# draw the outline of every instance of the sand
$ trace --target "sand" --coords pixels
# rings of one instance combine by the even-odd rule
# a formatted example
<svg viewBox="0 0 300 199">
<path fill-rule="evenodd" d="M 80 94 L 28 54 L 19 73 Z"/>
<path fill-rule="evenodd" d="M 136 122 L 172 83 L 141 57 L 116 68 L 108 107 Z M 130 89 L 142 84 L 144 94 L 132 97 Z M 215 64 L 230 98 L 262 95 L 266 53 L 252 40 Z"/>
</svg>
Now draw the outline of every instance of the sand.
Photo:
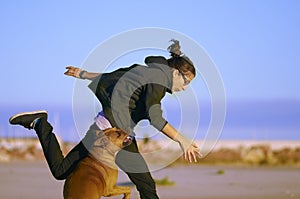
<svg viewBox="0 0 300 199">
<path fill-rule="evenodd" d="M 161 179 L 167 176 L 170 181 L 174 181 L 176 185 L 170 186 L 158 186 L 157 188 L 160 198 L 165 199 L 216 199 L 220 198 L 225 199 L 269 199 L 300 198 L 300 171 L 299 167 L 253 167 L 247 166 L 197 165 L 187 166 L 181 165 L 166 168 L 152 173 L 154 179 Z M 51 175 L 45 161 L 34 161 L 30 162 L 16 162 L 0 163 L 0 199 L 53 199 L 62 198 L 63 182 L 55 180 Z M 120 184 L 128 184 L 129 180 L 125 174 L 120 172 L 118 180 Z M 139 198 L 134 186 L 132 186 L 132 191 L 131 198 L 135 199 Z M 121 196 L 111 197 L 111 199 L 123 198 Z"/>
</svg>

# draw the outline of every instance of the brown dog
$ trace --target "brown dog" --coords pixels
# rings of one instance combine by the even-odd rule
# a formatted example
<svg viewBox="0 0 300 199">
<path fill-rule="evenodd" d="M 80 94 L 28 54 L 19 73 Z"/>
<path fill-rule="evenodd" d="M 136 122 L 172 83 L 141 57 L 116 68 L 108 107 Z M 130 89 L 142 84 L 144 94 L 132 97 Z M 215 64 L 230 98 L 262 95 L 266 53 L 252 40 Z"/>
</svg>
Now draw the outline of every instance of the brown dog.
<svg viewBox="0 0 300 199">
<path fill-rule="evenodd" d="M 64 187 L 63 193 L 65 199 L 98 199 L 102 196 L 108 197 L 111 196 L 124 194 L 123 199 L 130 199 L 130 187 L 124 187 L 116 186 L 117 179 L 118 175 L 118 170 L 114 160 L 114 154 L 122 148 L 131 144 L 131 140 L 125 132 L 119 129 L 115 128 L 111 128 L 101 131 L 97 132 L 97 139 L 94 144 L 88 156 L 82 160 L 80 162 L 77 167 L 67 178 L 65 182 Z"/>
</svg>

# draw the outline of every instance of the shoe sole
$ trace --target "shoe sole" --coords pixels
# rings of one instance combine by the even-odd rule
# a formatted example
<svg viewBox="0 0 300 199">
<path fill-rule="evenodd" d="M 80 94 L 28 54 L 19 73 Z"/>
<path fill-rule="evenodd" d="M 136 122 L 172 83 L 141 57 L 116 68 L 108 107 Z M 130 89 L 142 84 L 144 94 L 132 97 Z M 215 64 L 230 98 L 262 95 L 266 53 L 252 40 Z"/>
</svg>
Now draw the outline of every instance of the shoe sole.
<svg viewBox="0 0 300 199">
<path fill-rule="evenodd" d="M 12 116 L 12 117 L 9 118 L 9 123 L 12 124 L 16 124 L 12 121 L 15 119 L 21 116 L 31 115 L 38 114 L 46 114 L 46 115 L 48 114 L 47 111 L 43 110 L 39 110 L 39 111 L 26 112 L 22 112 Z"/>
</svg>

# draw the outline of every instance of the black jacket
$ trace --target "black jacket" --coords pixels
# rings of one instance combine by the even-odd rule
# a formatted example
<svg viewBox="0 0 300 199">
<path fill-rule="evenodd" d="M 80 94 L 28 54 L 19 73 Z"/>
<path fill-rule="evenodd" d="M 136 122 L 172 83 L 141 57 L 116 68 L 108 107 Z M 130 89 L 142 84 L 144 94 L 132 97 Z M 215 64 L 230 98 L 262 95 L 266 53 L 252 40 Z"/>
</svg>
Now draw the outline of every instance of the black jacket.
<svg viewBox="0 0 300 199">
<path fill-rule="evenodd" d="M 170 67 L 169 67 L 165 58 L 160 56 L 151 56 L 144 59 L 147 66 L 135 64 L 127 68 L 121 68 L 110 73 L 104 73 L 90 83 L 89 88 L 93 91 L 100 102 L 101 102 L 104 114 L 113 126 L 123 129 L 129 133 L 133 133 L 132 130 L 135 125 L 141 120 L 148 119 L 153 126 L 159 130 L 160 130 L 168 123 L 162 116 L 161 101 L 167 92 L 171 92 L 172 80 L 172 75 Z"/>
</svg>

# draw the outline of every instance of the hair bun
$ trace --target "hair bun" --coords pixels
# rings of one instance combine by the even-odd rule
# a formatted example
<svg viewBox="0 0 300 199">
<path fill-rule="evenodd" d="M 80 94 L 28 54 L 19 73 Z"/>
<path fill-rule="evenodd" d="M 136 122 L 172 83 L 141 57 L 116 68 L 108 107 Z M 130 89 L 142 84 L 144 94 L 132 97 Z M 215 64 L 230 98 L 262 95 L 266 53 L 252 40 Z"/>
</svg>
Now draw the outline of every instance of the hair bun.
<svg viewBox="0 0 300 199">
<path fill-rule="evenodd" d="M 167 49 L 171 54 L 172 57 L 179 57 L 182 53 L 180 50 L 181 46 L 180 48 L 179 41 L 174 39 L 173 39 L 169 40 L 174 43 L 170 45 Z"/>
</svg>

